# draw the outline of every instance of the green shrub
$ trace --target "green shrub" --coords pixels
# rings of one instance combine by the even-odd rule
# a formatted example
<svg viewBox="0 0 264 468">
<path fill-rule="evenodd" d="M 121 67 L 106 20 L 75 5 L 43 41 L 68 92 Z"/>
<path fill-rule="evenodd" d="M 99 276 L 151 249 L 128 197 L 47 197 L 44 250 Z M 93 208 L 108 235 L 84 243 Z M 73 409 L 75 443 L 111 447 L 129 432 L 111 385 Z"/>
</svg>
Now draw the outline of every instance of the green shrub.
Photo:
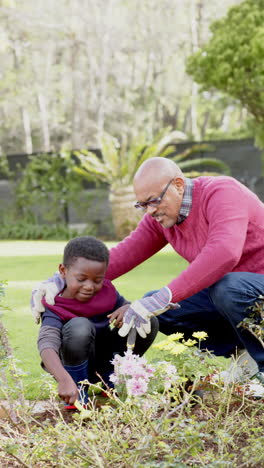
<svg viewBox="0 0 264 468">
<path fill-rule="evenodd" d="M 63 223 L 67 224 L 69 216 L 68 211 L 69 203 L 73 203 L 76 209 L 80 206 L 79 195 L 83 187 L 81 177 L 74 171 L 75 163 L 70 152 L 64 151 L 58 152 L 60 153 L 29 155 L 29 162 L 25 168 L 21 169 L 22 175 L 17 184 L 16 191 L 16 206 L 19 214 L 25 216 L 32 216 L 36 209 L 41 210 L 44 221 L 58 224 Z"/>
<path fill-rule="evenodd" d="M 0 227 L 0 239 L 5 240 L 7 239 L 12 240 L 65 240 L 75 237 L 79 235 L 96 235 L 96 230 L 94 225 L 87 225 L 85 229 L 81 232 L 76 229 L 72 229 L 67 226 L 63 224 L 53 225 L 46 225 L 48 224 L 40 225 L 26 222 L 21 220 L 15 223 L 3 223 Z"/>
</svg>

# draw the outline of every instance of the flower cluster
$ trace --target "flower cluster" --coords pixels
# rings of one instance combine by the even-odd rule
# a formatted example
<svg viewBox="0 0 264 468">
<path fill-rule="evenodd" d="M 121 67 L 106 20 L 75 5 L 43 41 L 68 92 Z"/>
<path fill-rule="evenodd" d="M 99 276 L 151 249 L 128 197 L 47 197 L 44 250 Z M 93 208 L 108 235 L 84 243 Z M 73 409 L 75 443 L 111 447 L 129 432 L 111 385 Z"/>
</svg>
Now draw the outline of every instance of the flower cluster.
<svg viewBox="0 0 264 468">
<path fill-rule="evenodd" d="M 123 355 L 125 356 L 116 355 L 112 361 L 114 368 L 114 372 L 110 377 L 110 379 L 114 384 L 119 394 L 123 396 L 141 396 L 158 387 L 162 379 L 163 386 L 162 390 L 167 390 L 178 377 L 175 366 L 172 365 L 166 362 L 158 363 L 154 365 L 149 365 L 144 357 L 133 354 L 131 350 L 129 350 Z"/>
</svg>

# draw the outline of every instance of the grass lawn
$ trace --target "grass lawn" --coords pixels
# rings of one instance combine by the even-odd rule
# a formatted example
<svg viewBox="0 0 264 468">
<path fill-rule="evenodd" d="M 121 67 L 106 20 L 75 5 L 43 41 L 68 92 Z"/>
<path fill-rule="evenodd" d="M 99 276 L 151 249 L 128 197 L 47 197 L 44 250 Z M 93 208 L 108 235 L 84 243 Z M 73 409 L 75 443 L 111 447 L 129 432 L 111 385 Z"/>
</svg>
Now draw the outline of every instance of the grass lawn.
<svg viewBox="0 0 264 468">
<path fill-rule="evenodd" d="M 36 283 L 51 276 L 61 262 L 63 249 L 67 242 L 41 241 L 0 241 L 1 270 L 0 278 L 8 280 L 8 285 L 6 291 L 6 302 L 11 310 L 3 313 L 1 319 L 8 332 L 9 341 L 17 361 L 17 367 L 25 373 L 23 379 L 26 397 L 31 399 L 48 397 L 48 393 L 43 384 L 44 380 L 53 383 L 53 379 L 46 373 L 41 370 L 39 356 L 36 345 L 39 326 L 34 323 L 29 306 L 31 291 Z M 129 300 L 133 300 L 140 297 L 146 292 L 153 289 L 158 289 L 180 273 L 186 266 L 186 262 L 175 254 L 170 247 L 167 247 L 146 262 L 122 277 L 113 282 L 121 294 Z M 151 358 L 151 349 L 147 353 Z M 110 248 L 113 243 L 107 244 Z"/>
</svg>

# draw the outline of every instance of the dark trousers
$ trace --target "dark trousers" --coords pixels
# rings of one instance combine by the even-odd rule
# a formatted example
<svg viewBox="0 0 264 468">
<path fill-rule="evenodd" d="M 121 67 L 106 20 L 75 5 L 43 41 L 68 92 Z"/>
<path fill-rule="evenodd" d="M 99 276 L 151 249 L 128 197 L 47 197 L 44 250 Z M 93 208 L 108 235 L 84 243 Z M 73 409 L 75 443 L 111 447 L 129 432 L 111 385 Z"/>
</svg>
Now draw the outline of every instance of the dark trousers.
<svg viewBox="0 0 264 468">
<path fill-rule="evenodd" d="M 217 355 L 222 355 L 228 357 L 239 348 L 246 348 L 249 353 L 258 364 L 260 371 L 264 372 L 264 350 L 260 341 L 249 331 L 237 326 L 251 311 L 250 307 L 254 305 L 260 296 L 264 294 L 264 275 L 245 272 L 234 272 L 226 275 L 220 280 L 210 287 L 180 302 L 181 308 L 175 310 L 171 309 L 158 317 L 159 321 L 159 328 L 161 332 L 167 335 L 177 332 L 183 332 L 186 339 L 190 337 L 194 331 L 205 331 L 208 335 L 208 339 L 202 343 L 202 346 L 212 351 Z"/>
<path fill-rule="evenodd" d="M 62 329 L 62 342 L 60 352 L 62 363 L 67 366 L 77 366 L 88 361 L 88 376 L 90 381 L 94 382 L 98 381 L 97 373 L 101 376 L 106 383 L 108 383 L 109 376 L 113 371 L 113 366 L 110 362 L 116 353 L 122 355 L 127 350 L 126 345 L 127 337 L 120 337 L 116 328 L 112 330 L 108 327 L 101 328 L 97 328 L 91 320 L 83 317 L 76 317 L 67 322 Z M 135 354 L 142 355 L 146 352 L 154 340 L 158 332 L 159 327 L 157 317 L 151 318 L 151 333 L 144 339 L 137 335 L 134 351 Z"/>
</svg>

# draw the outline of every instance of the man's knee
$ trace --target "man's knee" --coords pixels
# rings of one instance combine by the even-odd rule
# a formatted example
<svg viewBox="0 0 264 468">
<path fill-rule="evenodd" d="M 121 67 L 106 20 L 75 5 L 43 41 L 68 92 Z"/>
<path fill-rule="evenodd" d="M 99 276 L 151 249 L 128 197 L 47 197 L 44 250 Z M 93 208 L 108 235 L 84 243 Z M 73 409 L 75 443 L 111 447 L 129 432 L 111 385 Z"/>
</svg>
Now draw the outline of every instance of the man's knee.
<svg viewBox="0 0 264 468">
<path fill-rule="evenodd" d="M 240 272 L 234 272 L 226 275 L 212 286 L 208 288 L 209 297 L 210 297 L 214 305 L 217 310 L 229 309 L 233 305 L 244 304 L 242 303 L 248 304 L 248 302 L 254 299 L 256 293 L 253 286 L 248 282 L 245 274 Z"/>
</svg>

